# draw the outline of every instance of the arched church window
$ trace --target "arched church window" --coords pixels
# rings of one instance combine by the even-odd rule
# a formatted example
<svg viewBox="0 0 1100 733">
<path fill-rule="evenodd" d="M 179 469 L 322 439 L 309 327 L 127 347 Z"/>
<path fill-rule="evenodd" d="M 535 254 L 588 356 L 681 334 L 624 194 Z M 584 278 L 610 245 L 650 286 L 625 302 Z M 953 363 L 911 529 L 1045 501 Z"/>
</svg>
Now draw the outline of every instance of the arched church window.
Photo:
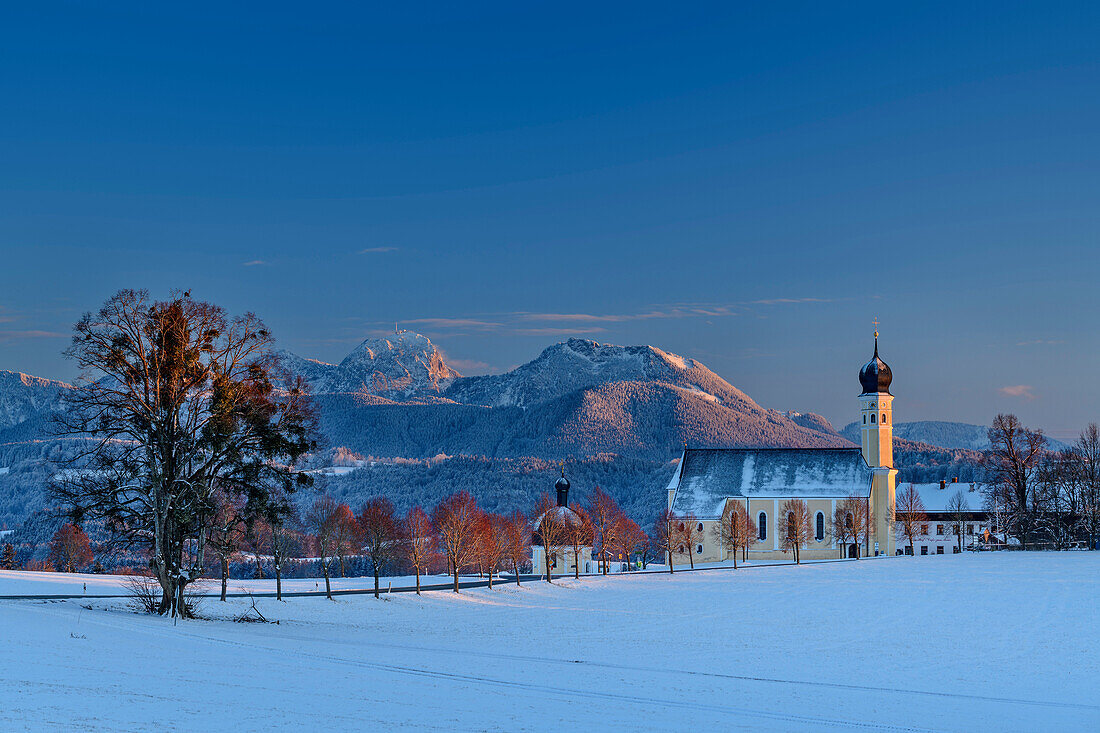
<svg viewBox="0 0 1100 733">
<path fill-rule="evenodd" d="M 822 512 L 818 512 L 816 515 L 815 524 L 815 539 L 820 542 L 824 539 L 825 525 L 825 519 Z"/>
<path fill-rule="evenodd" d="M 853 528 L 853 517 L 850 512 L 845 515 L 845 526 L 848 531 L 851 532 Z"/>
<path fill-rule="evenodd" d="M 758 516 L 758 540 L 763 541 L 767 539 L 767 530 L 766 526 L 767 520 L 767 516 L 765 512 L 760 512 Z"/>
<path fill-rule="evenodd" d="M 885 412 L 881 416 L 881 424 L 886 424 L 887 422 L 887 416 Z"/>
<path fill-rule="evenodd" d="M 699 522 L 697 526 L 698 531 L 702 532 L 704 529 L 703 523 L 701 522 Z"/>
<path fill-rule="evenodd" d="M 684 546 L 682 545 L 681 544 L 678 548 L 677 552 L 680 554 L 683 554 L 684 552 Z"/>
<path fill-rule="evenodd" d="M 866 424 L 867 422 L 867 418 L 866 414 L 864 415 L 863 416 L 863 423 Z"/>
<path fill-rule="evenodd" d="M 875 414 L 871 414 L 871 423 L 874 424 L 875 424 L 876 420 L 876 416 Z"/>
<path fill-rule="evenodd" d="M 696 554 L 702 554 L 703 552 L 703 545 L 698 543 L 697 547 Z"/>
</svg>

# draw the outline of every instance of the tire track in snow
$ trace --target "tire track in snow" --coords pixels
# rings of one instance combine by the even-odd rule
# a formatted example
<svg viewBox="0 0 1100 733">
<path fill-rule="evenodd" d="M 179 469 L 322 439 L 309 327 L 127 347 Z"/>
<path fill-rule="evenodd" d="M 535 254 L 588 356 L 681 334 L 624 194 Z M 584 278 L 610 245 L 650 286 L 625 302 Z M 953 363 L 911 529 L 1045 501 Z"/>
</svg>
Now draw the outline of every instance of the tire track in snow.
<svg viewBox="0 0 1100 733">
<path fill-rule="evenodd" d="M 901 733 L 934 733 L 934 729 L 846 720 L 709 703 L 647 697 L 597 690 L 570 688 L 477 675 L 449 672 L 428 668 L 363 660 L 275 647 L 195 633 L 180 627 L 157 627 L 123 623 L 121 619 L 85 617 L 85 621 L 117 630 L 142 633 L 156 637 L 177 639 L 181 637 L 243 649 L 263 651 L 272 654 L 333 663 L 388 673 L 468 684 L 549 694 L 568 700 L 581 698 L 694 711 L 746 716 L 787 723 L 850 729 L 894 731 Z M 60 609 L 34 609 L 56 615 L 64 615 Z M 306 638 L 313 642 L 326 640 L 313 638 Z"/>
</svg>

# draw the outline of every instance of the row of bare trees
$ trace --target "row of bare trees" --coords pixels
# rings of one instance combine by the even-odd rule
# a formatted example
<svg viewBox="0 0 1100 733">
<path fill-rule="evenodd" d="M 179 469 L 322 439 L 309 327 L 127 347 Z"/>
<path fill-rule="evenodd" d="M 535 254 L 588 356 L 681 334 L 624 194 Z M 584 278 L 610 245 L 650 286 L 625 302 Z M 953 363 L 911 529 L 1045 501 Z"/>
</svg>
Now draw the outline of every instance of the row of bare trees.
<svg viewBox="0 0 1100 733">
<path fill-rule="evenodd" d="M 355 515 L 348 506 L 326 495 L 316 500 L 303 517 L 304 527 L 311 533 L 326 585 L 326 592 L 331 599 L 331 576 L 335 563 L 343 576 L 345 559 L 351 556 L 365 558 L 373 572 L 376 597 L 380 591 L 380 575 L 401 564 L 415 571 L 417 592 L 420 593 L 420 576 L 433 568 L 443 568 L 452 576 L 454 592 L 459 592 L 459 574 L 472 570 L 488 577 L 490 588 L 498 571 L 511 571 L 517 584 L 529 558 L 532 538 L 543 547 L 545 578 L 551 580 L 553 559 L 560 553 L 571 553 L 577 578 L 585 550 L 592 547 L 601 571 L 607 573 L 612 560 L 629 558 L 639 553 L 647 561 L 650 544 L 649 538 L 606 492 L 596 486 L 585 505 L 572 504 L 567 508 L 559 507 L 549 494 L 542 494 L 530 515 L 518 510 L 500 515 L 480 509 L 472 495 L 463 491 L 444 498 L 430 513 L 415 505 L 404 517 L 398 515 L 387 498 L 372 498 Z M 228 542 L 218 547 L 219 557 L 232 548 Z"/>
<path fill-rule="evenodd" d="M 1051 451 L 1042 430 L 1024 427 L 1016 416 L 1000 414 L 995 418 L 989 431 L 990 448 L 985 460 L 988 483 L 985 488 L 985 505 L 999 531 L 1016 538 L 1024 549 L 1036 543 L 1045 543 L 1059 549 L 1083 542 L 1094 549 L 1100 536 L 1100 428 L 1094 423 L 1087 426 L 1074 444 L 1063 450 Z"/>
<path fill-rule="evenodd" d="M 858 558 L 860 545 L 866 545 L 874 532 L 867 497 L 851 496 L 837 504 L 833 515 L 824 522 L 822 539 L 828 538 L 838 544 L 842 558 L 853 545 Z M 674 572 L 673 558 L 677 554 L 687 554 L 690 567 L 694 567 L 694 547 L 705 538 L 704 526 L 693 513 L 677 514 L 667 509 L 657 520 L 654 530 L 654 541 L 668 559 L 669 571 Z M 711 540 L 732 559 L 736 569 L 739 560 L 744 561 L 750 548 L 758 541 L 758 526 L 742 503 L 730 502 L 721 520 L 711 530 Z M 791 554 L 796 563 L 800 563 L 802 549 L 818 540 L 814 519 L 807 503 L 801 499 L 793 498 L 781 504 L 779 516 L 780 547 Z"/>
</svg>

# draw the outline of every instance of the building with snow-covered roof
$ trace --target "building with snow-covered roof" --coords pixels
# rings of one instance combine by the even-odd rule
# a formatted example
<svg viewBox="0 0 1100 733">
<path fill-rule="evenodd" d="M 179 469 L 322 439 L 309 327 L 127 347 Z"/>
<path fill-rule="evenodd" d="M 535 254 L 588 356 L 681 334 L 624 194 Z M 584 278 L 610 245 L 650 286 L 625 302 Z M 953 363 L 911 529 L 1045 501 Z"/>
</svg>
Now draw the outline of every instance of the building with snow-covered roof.
<svg viewBox="0 0 1100 733">
<path fill-rule="evenodd" d="M 912 550 L 904 534 L 902 521 L 904 513 L 899 509 L 895 526 L 897 554 L 950 554 L 989 542 L 995 528 L 988 512 L 984 507 L 983 487 L 980 483 L 962 482 L 955 480 L 930 483 L 902 483 L 897 488 L 899 495 L 912 487 L 920 498 L 924 511 L 916 523 Z M 961 495 L 961 511 L 952 509 L 953 498 Z"/>
<path fill-rule="evenodd" d="M 806 559 L 873 554 L 894 554 L 893 509 L 896 471 L 893 466 L 891 370 L 879 357 L 876 331 L 874 357 L 860 370 L 861 448 L 685 448 L 668 488 L 668 508 L 675 516 L 697 522 L 697 538 L 689 548 L 681 542 L 674 553 L 674 562 L 688 562 L 688 552 L 695 562 L 725 561 L 728 553 L 721 539 L 722 522 L 728 522 L 735 507 L 741 505 L 756 525 L 756 538 L 746 550 L 750 559 L 781 559 L 789 518 L 782 515 L 786 501 L 800 498 L 809 508 L 811 535 L 799 554 Z M 872 526 L 861 547 L 849 541 L 839 545 L 830 529 L 839 505 L 851 497 L 867 500 L 868 525 Z"/>
</svg>

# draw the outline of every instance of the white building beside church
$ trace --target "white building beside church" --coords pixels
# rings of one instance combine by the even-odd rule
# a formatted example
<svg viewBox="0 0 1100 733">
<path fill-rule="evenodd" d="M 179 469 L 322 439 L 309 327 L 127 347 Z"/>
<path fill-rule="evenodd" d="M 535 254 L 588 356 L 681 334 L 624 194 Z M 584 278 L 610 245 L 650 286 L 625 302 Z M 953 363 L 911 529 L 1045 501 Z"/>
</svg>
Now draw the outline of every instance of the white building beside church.
<svg viewBox="0 0 1100 733">
<path fill-rule="evenodd" d="M 956 479 L 948 482 L 900 484 L 897 488 L 899 493 L 912 486 L 920 497 L 925 511 L 921 521 L 917 523 L 912 553 L 918 555 L 953 554 L 962 550 L 991 541 L 991 532 L 996 530 L 988 511 L 984 507 L 983 485 L 972 482 L 960 482 Z M 909 542 L 903 531 L 901 521 L 895 527 L 897 554 L 910 554 Z M 958 494 L 965 500 L 965 509 L 962 513 L 961 521 L 949 507 L 952 500 Z M 963 537 L 959 543 L 959 533 Z"/>
<path fill-rule="evenodd" d="M 790 559 L 790 555 L 783 552 L 780 532 L 785 530 L 787 518 L 779 516 L 785 501 L 796 498 L 804 500 L 810 509 L 812 537 L 800 553 L 803 559 L 835 558 L 843 554 L 852 557 L 858 548 L 837 546 L 828 529 L 837 504 L 852 496 L 868 499 L 873 533 L 859 554 L 896 554 L 893 516 L 896 472 L 893 466 L 891 370 L 878 355 L 878 334 L 876 330 L 874 356 L 860 371 L 861 448 L 686 448 L 668 487 L 668 508 L 678 515 L 694 514 L 702 536 L 695 546 L 674 554 L 675 563 L 688 563 L 687 552 L 693 552 L 695 562 L 727 561 L 729 555 L 718 540 L 718 523 L 727 519 L 735 504 L 743 505 L 757 525 L 757 538 L 748 549 L 749 560 Z"/>
</svg>

